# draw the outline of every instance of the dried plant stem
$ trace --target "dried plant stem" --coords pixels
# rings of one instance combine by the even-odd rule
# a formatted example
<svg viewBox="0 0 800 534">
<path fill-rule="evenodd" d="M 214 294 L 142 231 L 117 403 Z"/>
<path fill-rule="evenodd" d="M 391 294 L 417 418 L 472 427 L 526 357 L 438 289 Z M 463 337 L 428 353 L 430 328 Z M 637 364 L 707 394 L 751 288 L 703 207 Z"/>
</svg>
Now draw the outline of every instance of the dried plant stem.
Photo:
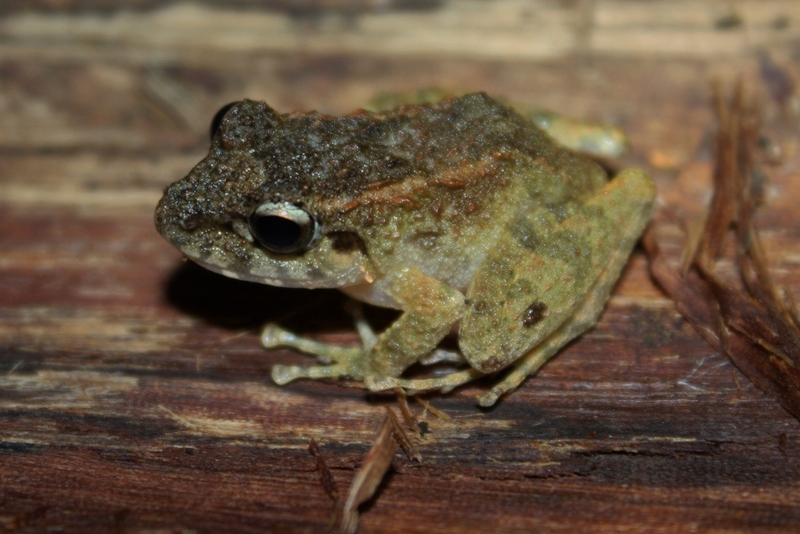
<svg viewBox="0 0 800 534">
<path fill-rule="evenodd" d="M 756 386 L 776 398 L 787 411 L 800 419 L 800 324 L 794 303 L 772 281 L 757 231 L 753 223 L 756 201 L 751 183 L 756 173 L 756 151 L 761 123 L 756 99 L 749 95 L 740 79 L 729 104 L 725 99 L 719 82 L 714 85 L 714 105 L 719 123 L 715 146 L 716 153 L 713 177 L 714 194 L 708 210 L 702 220 L 702 233 L 698 236 L 690 235 L 685 246 L 680 270 L 673 269 L 658 246 L 652 227 L 645 236 L 644 242 L 650 261 L 650 272 L 674 301 L 680 312 L 715 349 L 727 355 Z M 735 230 L 737 263 L 743 291 L 717 273 L 716 265 L 732 226 Z"/>
</svg>

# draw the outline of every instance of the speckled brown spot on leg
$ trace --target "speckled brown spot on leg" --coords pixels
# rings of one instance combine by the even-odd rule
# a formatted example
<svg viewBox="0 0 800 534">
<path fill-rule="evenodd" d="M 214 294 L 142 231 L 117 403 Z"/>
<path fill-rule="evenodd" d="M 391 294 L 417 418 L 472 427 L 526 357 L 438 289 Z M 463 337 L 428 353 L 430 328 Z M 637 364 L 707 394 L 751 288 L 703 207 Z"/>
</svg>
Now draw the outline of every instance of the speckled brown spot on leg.
<svg viewBox="0 0 800 534">
<path fill-rule="evenodd" d="M 479 364 L 480 366 L 479 370 L 484 373 L 489 373 L 494 372 L 504 367 L 505 361 L 500 358 L 496 356 L 491 356 Z"/>
<path fill-rule="evenodd" d="M 527 308 L 523 314 L 522 321 L 524 327 L 530 327 L 535 325 L 542 321 L 547 315 L 547 308 L 546 304 L 540 301 L 536 301 Z"/>
</svg>

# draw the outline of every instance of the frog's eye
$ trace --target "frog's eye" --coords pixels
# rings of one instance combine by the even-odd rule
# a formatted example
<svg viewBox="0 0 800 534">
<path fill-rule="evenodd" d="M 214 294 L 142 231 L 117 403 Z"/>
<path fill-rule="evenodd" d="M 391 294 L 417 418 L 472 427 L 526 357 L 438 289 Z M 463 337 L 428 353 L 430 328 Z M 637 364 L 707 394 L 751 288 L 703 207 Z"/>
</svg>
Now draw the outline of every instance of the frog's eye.
<svg viewBox="0 0 800 534">
<path fill-rule="evenodd" d="M 251 215 L 249 221 L 250 230 L 253 235 L 267 250 L 277 253 L 295 253 L 307 250 L 319 235 L 319 226 L 311 215 L 303 209 L 290 203 L 279 203 L 267 202 L 258 206 Z"/>
<path fill-rule="evenodd" d="M 236 101 L 227 104 L 218 110 L 212 120 L 210 127 L 210 136 L 212 141 L 220 127 L 223 120 L 228 111 L 240 102 Z"/>
</svg>

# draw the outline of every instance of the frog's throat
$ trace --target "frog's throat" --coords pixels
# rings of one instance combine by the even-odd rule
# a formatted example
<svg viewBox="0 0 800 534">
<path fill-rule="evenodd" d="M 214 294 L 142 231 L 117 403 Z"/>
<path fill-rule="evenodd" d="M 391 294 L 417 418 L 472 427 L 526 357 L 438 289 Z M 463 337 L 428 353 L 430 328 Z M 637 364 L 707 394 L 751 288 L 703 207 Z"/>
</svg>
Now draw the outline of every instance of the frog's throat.
<svg viewBox="0 0 800 534">
<path fill-rule="evenodd" d="M 299 279 L 288 277 L 271 276 L 234 271 L 214 264 L 182 251 L 187 258 L 204 268 L 232 279 L 259 283 L 278 287 L 315 289 L 320 288 L 339 288 L 362 284 L 371 281 L 365 269 L 359 265 L 354 265 L 350 268 L 332 277 L 308 278 Z"/>
</svg>

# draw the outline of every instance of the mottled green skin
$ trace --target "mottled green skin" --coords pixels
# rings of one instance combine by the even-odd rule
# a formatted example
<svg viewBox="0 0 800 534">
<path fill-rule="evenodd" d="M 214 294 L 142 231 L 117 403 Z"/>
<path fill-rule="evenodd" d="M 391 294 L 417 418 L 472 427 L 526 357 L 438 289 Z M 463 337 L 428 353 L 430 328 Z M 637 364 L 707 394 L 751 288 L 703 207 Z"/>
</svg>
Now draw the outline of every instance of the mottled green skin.
<svg viewBox="0 0 800 534">
<path fill-rule="evenodd" d="M 649 219 L 654 193 L 651 181 L 640 171 L 627 171 L 610 182 L 598 164 L 559 147 L 526 118 L 483 94 L 473 94 L 432 104 L 408 105 L 383 113 L 358 112 L 339 118 L 314 113 L 279 115 L 262 102 L 243 101 L 226 113 L 207 156 L 187 177 L 167 188 L 156 212 L 156 228 L 184 254 L 211 269 L 236 278 L 290 287 L 338 287 L 358 299 L 404 310 L 397 322 L 362 350 L 312 347 L 271 326 L 265 330 L 264 343 L 295 346 L 318 354 L 325 365 L 305 368 L 276 366 L 273 376 L 280 384 L 298 377 L 314 378 L 348 376 L 365 382 L 371 390 L 399 386 L 415 389 L 448 388 L 513 364 L 516 370 L 481 402 L 491 404 L 500 394 L 511 389 L 565 343 L 594 324 L 633 245 Z M 309 250 L 293 254 L 269 253 L 247 232 L 247 218 L 261 202 L 290 202 L 308 211 L 321 227 L 320 237 Z M 471 369 L 427 381 L 398 379 L 407 367 L 431 352 L 453 325 L 460 323 L 459 346 Z"/>
</svg>

